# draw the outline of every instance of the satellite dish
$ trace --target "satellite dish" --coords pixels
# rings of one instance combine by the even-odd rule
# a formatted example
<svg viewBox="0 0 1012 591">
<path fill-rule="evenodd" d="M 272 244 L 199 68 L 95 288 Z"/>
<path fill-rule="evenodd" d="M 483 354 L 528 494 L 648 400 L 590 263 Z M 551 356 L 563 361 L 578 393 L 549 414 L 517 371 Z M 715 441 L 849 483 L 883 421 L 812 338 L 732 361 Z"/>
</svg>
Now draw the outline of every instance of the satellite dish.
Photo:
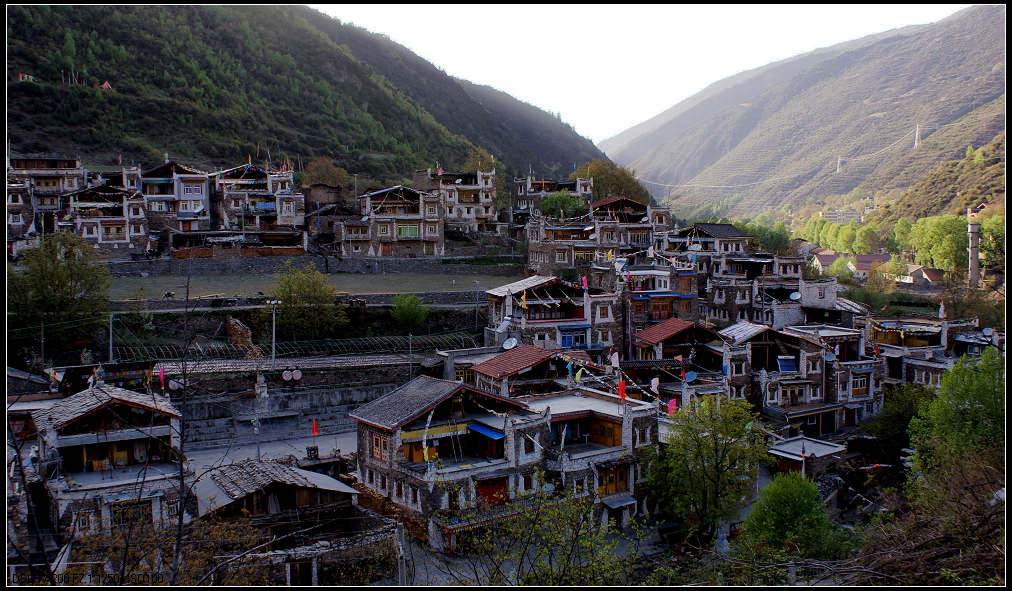
<svg viewBox="0 0 1012 591">
<path fill-rule="evenodd" d="M 835 354 L 831 352 L 830 352 L 826 354 L 826 360 L 831 362 L 836 360 L 837 358 Z"/>
<path fill-rule="evenodd" d="M 702 250 L 702 246 L 699 244 L 691 244 L 688 246 L 688 250 L 694 251 L 698 251 Z"/>
<path fill-rule="evenodd" d="M 646 216 L 641 219 L 641 223 L 644 223 L 648 221 L 650 217 Z"/>
<path fill-rule="evenodd" d="M 994 332 L 993 328 L 987 327 L 982 330 L 982 334 L 986 336 L 991 336 Z"/>
<path fill-rule="evenodd" d="M 457 179 L 455 182 L 455 184 L 461 184 L 463 179 Z"/>
<path fill-rule="evenodd" d="M 792 292 L 789 296 L 790 300 L 794 301 L 798 301 L 802 298 L 802 294 L 799 292 Z"/>
<path fill-rule="evenodd" d="M 284 370 L 282 374 L 282 379 L 285 381 L 289 381 L 292 379 L 292 375 L 291 371 L 287 370 Z"/>
<path fill-rule="evenodd" d="M 170 390 L 174 390 L 173 391 L 177 390 L 182 386 L 178 381 L 174 380 L 169 380 L 169 384 Z"/>
<path fill-rule="evenodd" d="M 509 350 L 517 346 L 518 343 L 516 337 L 510 337 L 503 342 L 502 347 L 505 350 Z"/>
<path fill-rule="evenodd" d="M 693 371 L 688 371 L 685 375 L 684 381 L 687 382 L 691 382 L 695 380 L 697 376 L 697 373 Z"/>
<path fill-rule="evenodd" d="M 302 374 L 301 370 L 297 369 L 295 369 L 292 373 L 292 378 L 297 381 L 302 379 Z"/>
<path fill-rule="evenodd" d="M 592 233 L 587 237 L 590 239 L 595 239 L 597 238 L 597 234 L 596 233 Z"/>
</svg>

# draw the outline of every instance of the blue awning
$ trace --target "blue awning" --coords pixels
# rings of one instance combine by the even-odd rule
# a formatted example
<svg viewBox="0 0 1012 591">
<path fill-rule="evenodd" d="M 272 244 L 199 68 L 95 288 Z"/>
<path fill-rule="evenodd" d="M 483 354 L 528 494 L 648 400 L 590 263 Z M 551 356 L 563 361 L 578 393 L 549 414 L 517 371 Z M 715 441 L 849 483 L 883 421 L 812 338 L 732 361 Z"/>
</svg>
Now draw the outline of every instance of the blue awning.
<svg viewBox="0 0 1012 591">
<path fill-rule="evenodd" d="M 506 436 L 500 432 L 480 424 L 471 424 L 468 428 L 493 440 L 503 439 Z"/>
<path fill-rule="evenodd" d="M 649 294 L 649 297 L 681 297 L 681 294 L 677 292 L 665 292 L 663 293 L 653 293 Z"/>
<path fill-rule="evenodd" d="M 559 330 L 578 330 L 590 328 L 592 326 L 589 324 L 584 324 L 582 325 L 559 326 Z"/>
</svg>

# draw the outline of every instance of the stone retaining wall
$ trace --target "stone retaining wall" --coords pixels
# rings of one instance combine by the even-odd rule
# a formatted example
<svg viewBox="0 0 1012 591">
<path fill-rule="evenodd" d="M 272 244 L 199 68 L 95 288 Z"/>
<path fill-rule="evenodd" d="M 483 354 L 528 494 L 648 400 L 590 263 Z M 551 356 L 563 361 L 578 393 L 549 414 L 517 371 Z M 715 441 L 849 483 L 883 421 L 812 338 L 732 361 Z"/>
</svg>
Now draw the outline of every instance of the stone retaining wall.
<svg viewBox="0 0 1012 591">
<path fill-rule="evenodd" d="M 478 305 L 483 311 L 487 305 L 487 295 L 484 290 L 463 290 L 459 291 L 433 292 L 407 292 L 420 298 L 422 304 L 430 306 L 461 305 Z M 187 302 L 183 299 L 177 297 L 169 299 L 149 299 L 145 301 L 129 300 L 109 301 L 109 310 L 115 312 L 135 312 L 139 306 L 148 310 L 162 310 L 183 308 Z M 230 308 L 249 306 L 265 306 L 266 296 L 255 297 L 233 298 L 218 297 L 210 298 L 195 298 L 190 300 L 190 306 L 200 308 L 220 308 L 226 311 Z M 367 294 L 350 294 L 340 298 L 348 304 L 353 300 L 362 300 L 368 305 L 393 305 L 393 297 L 403 294 L 391 293 L 371 293 Z"/>
<path fill-rule="evenodd" d="M 220 257 L 184 259 L 166 258 L 132 261 L 107 261 L 110 272 L 114 276 L 184 275 L 188 272 L 193 275 L 232 273 L 276 273 L 282 271 L 287 260 L 292 260 L 297 268 L 310 264 L 318 271 L 326 273 L 407 273 L 474 274 L 511 276 L 524 274 L 522 263 L 481 265 L 463 263 L 453 264 L 436 259 L 421 259 L 362 257 L 340 257 L 316 255 L 301 255 L 299 256 L 243 257 L 224 258 Z"/>
</svg>

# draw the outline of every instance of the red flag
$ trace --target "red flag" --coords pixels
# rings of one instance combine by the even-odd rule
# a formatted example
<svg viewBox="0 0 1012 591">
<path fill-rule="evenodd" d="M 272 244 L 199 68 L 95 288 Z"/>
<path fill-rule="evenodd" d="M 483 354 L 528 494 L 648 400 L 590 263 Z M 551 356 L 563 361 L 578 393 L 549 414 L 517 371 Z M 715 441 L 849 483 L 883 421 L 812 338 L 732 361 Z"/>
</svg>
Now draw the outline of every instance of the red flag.
<svg viewBox="0 0 1012 591">
<path fill-rule="evenodd" d="M 885 311 L 887 307 L 887 305 L 885 305 L 882 307 L 882 311 Z"/>
<path fill-rule="evenodd" d="M 683 357 L 682 355 L 679 355 L 673 358 L 675 359 L 673 360 L 678 361 L 682 361 Z M 683 371 L 684 373 L 684 370 Z"/>
<path fill-rule="evenodd" d="M 618 383 L 618 391 L 621 401 L 624 402 L 626 397 L 625 384 L 624 380 L 620 380 Z"/>
<path fill-rule="evenodd" d="M 673 398 L 668 401 L 668 415 L 673 417 L 676 412 L 677 408 L 677 399 Z"/>
<path fill-rule="evenodd" d="M 160 381 L 161 385 L 161 389 L 164 390 L 164 368 L 161 368 L 159 372 Z"/>
<path fill-rule="evenodd" d="M 311 433 L 314 437 L 319 435 L 319 431 L 317 422 L 316 418 L 313 418 L 312 423 Z"/>
<path fill-rule="evenodd" d="M 681 373 L 681 377 L 684 381 L 685 375 L 686 373 L 684 368 L 682 368 Z"/>
<path fill-rule="evenodd" d="M 876 343 L 874 346 L 874 352 L 877 357 L 880 353 L 880 349 L 878 345 Z"/>
</svg>

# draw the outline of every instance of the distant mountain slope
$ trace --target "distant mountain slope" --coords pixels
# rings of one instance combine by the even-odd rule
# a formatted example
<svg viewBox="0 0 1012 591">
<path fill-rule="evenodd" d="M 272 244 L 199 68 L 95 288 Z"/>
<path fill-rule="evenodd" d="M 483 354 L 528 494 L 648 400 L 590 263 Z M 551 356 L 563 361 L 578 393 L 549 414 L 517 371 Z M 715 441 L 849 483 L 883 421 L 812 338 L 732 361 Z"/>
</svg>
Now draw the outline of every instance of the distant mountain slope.
<svg viewBox="0 0 1012 591">
<path fill-rule="evenodd" d="M 557 122 L 556 143 L 538 144 L 540 130 L 513 129 L 527 123 L 515 117 L 516 106 L 504 100 L 501 114 L 475 100 L 463 85 L 399 45 L 304 7 L 254 6 L 10 6 L 7 25 L 8 134 L 15 152 L 77 152 L 94 164 L 108 163 L 117 156 L 150 164 L 166 152 L 207 167 L 233 164 L 247 154 L 258 160 L 271 157 L 329 155 L 347 169 L 381 178 L 403 177 L 438 160 L 449 168 L 463 165 L 469 151 L 478 145 L 519 170 L 533 164 L 544 172 L 554 162 L 581 161 L 601 155 L 591 143 Z M 37 82 L 18 82 L 19 73 L 31 74 Z M 114 90 L 104 92 L 96 88 L 107 79 Z M 531 141 L 522 147 L 515 137 Z"/>
<path fill-rule="evenodd" d="M 384 35 L 377 35 L 350 24 L 346 24 L 307 8 L 292 6 L 287 9 L 303 16 L 337 43 L 346 45 L 356 57 L 366 62 L 453 132 L 461 135 L 486 149 L 515 171 L 527 172 L 530 165 L 537 174 L 569 174 L 571 164 L 606 157 L 590 140 L 580 136 L 569 126 L 543 110 L 518 100 L 503 92 L 450 76 L 429 62 Z"/>
<path fill-rule="evenodd" d="M 978 5 L 932 25 L 909 27 L 827 48 L 723 80 L 655 118 L 600 144 L 617 164 L 635 169 L 641 179 L 678 186 L 669 189 L 674 206 L 688 209 L 721 205 L 711 213 L 751 217 L 782 204 L 796 204 L 820 195 L 846 193 L 870 179 L 895 189 L 896 182 L 912 183 L 940 161 L 958 157 L 968 144 L 981 145 L 1004 129 L 1005 7 Z M 647 184 L 658 199 L 668 195 L 669 187 Z M 913 147 L 915 130 L 919 125 L 921 141 L 916 151 Z M 906 171 L 906 181 L 897 181 L 897 175 Z"/>
</svg>

